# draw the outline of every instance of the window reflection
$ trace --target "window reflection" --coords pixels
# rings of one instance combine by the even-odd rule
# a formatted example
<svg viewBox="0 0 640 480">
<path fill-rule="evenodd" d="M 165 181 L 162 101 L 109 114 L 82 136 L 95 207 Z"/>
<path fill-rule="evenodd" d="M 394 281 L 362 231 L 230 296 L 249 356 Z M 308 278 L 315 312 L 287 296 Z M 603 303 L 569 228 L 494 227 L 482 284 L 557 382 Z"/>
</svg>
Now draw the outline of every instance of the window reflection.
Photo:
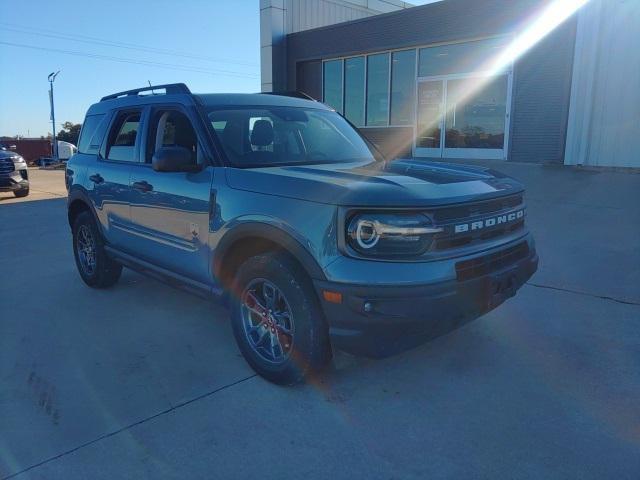
<svg viewBox="0 0 640 480">
<path fill-rule="evenodd" d="M 415 84 L 416 80 L 415 65 L 415 50 L 396 51 L 392 55 L 391 106 L 390 121 L 390 125 L 409 125 L 413 123 L 415 104 Z"/>
<path fill-rule="evenodd" d="M 418 88 L 418 117 L 416 146 L 420 148 L 440 148 L 441 144 L 441 119 L 442 111 L 443 81 L 428 81 L 420 82 Z"/>
<path fill-rule="evenodd" d="M 422 77 L 463 73 L 467 73 L 483 69 L 490 59 L 495 58 L 508 43 L 508 37 L 501 37 L 477 41 L 423 48 L 419 49 L 419 61 L 418 74 Z"/>
<path fill-rule="evenodd" d="M 354 58 L 349 58 L 345 60 L 345 97 L 344 101 L 345 115 L 347 119 L 357 126 L 364 126 L 364 97 L 365 75 L 365 62 L 364 57 L 356 57 Z"/>
<path fill-rule="evenodd" d="M 333 108 L 339 113 L 343 112 L 342 106 L 343 86 L 342 80 L 343 72 L 342 73 L 343 65 L 342 60 L 332 60 L 324 63 L 323 82 L 323 94 L 324 102 Z"/>
<path fill-rule="evenodd" d="M 367 64 L 367 108 L 366 123 L 370 126 L 383 126 L 387 125 L 388 119 L 389 95 L 389 54 L 368 55 Z"/>
<path fill-rule="evenodd" d="M 502 75 L 491 79 L 481 78 L 453 79 L 447 81 L 446 112 L 445 148 L 465 148 L 502 149 L 504 144 L 505 123 L 507 90 L 507 75 Z"/>
</svg>

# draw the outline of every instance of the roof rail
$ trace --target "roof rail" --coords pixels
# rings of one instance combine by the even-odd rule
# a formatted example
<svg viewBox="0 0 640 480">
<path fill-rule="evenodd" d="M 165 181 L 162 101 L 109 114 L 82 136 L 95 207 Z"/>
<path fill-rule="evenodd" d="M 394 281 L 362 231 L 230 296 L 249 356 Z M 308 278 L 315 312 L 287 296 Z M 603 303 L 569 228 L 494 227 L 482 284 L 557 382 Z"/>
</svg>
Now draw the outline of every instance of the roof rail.
<svg viewBox="0 0 640 480">
<path fill-rule="evenodd" d="M 305 99 L 314 101 L 318 101 L 317 100 L 304 92 L 300 91 L 284 91 L 280 92 L 262 92 L 260 93 L 271 95 L 275 95 L 291 97 Z"/>
<path fill-rule="evenodd" d="M 138 96 L 141 92 L 150 91 L 153 93 L 153 90 L 160 89 L 164 89 L 166 94 L 189 94 L 191 93 L 188 87 L 183 83 L 177 83 L 173 84 L 156 85 L 140 88 L 116 93 L 102 97 L 100 101 L 104 101 L 121 97 L 128 96 Z"/>
</svg>

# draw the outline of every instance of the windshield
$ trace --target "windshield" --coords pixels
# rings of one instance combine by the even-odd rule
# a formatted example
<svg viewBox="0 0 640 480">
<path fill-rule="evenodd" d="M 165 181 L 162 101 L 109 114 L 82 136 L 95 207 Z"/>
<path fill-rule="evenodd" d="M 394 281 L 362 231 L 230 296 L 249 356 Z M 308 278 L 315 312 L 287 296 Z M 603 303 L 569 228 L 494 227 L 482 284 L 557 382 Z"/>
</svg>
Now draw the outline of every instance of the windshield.
<svg viewBox="0 0 640 480">
<path fill-rule="evenodd" d="M 236 167 L 255 167 L 285 165 L 339 163 L 358 161 L 375 161 L 374 154 L 365 141 L 347 121 L 335 112 L 321 109 L 267 106 L 227 109 L 212 109 L 208 111 L 209 120 L 230 162 Z"/>
</svg>

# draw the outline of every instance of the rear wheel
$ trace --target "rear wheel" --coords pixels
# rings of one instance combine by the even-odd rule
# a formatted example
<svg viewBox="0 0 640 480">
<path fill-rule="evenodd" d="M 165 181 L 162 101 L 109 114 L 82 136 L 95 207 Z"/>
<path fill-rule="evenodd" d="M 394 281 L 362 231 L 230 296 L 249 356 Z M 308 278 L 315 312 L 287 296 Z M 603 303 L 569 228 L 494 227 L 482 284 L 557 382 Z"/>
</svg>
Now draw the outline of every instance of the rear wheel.
<svg viewBox="0 0 640 480">
<path fill-rule="evenodd" d="M 73 230 L 73 248 L 76 264 L 81 277 L 88 286 L 95 288 L 106 288 L 115 284 L 120 277 L 122 270 L 122 266 L 110 258 L 107 254 L 104 248 L 104 242 L 93 217 L 89 212 L 85 211 L 79 214 L 75 220 Z"/>
<path fill-rule="evenodd" d="M 235 338 L 245 359 L 258 374 L 275 383 L 291 385 L 302 381 L 309 373 L 320 370 L 329 362 L 331 355 L 327 327 L 321 312 L 313 287 L 303 271 L 287 255 L 268 253 L 249 258 L 239 269 L 235 279 L 233 292 L 237 295 L 232 300 L 232 325 Z"/>
<path fill-rule="evenodd" d="M 14 193 L 15 197 L 20 198 L 25 197 L 29 195 L 29 187 L 14 191 Z"/>
</svg>

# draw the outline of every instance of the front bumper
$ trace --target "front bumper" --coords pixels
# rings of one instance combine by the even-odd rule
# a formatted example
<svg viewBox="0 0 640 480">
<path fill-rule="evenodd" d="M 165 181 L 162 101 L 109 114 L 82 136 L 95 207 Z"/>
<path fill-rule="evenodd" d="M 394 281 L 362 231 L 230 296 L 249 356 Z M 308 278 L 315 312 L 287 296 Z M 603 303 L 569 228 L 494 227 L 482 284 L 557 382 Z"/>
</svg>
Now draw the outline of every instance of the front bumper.
<svg viewBox="0 0 640 480">
<path fill-rule="evenodd" d="M 29 187 L 28 173 L 25 169 L 24 172 L 20 171 L 15 171 L 5 175 L 0 175 L 0 192 L 10 192 L 22 190 Z"/>
<path fill-rule="evenodd" d="M 403 286 L 391 285 L 358 285 L 323 281 L 314 281 L 326 318 L 329 323 L 332 343 L 336 348 L 360 355 L 375 357 L 384 357 L 418 345 L 453 330 L 495 308 L 513 295 L 537 270 L 538 258 L 532 241 L 519 243 L 528 247 L 526 253 L 513 262 L 505 261 L 495 263 L 495 268 L 489 268 L 473 278 L 462 280 L 458 278 L 428 284 Z M 323 290 L 342 293 L 342 302 L 338 304 L 326 301 L 323 296 Z M 494 258 L 502 252 L 498 250 L 474 258 Z"/>
</svg>

